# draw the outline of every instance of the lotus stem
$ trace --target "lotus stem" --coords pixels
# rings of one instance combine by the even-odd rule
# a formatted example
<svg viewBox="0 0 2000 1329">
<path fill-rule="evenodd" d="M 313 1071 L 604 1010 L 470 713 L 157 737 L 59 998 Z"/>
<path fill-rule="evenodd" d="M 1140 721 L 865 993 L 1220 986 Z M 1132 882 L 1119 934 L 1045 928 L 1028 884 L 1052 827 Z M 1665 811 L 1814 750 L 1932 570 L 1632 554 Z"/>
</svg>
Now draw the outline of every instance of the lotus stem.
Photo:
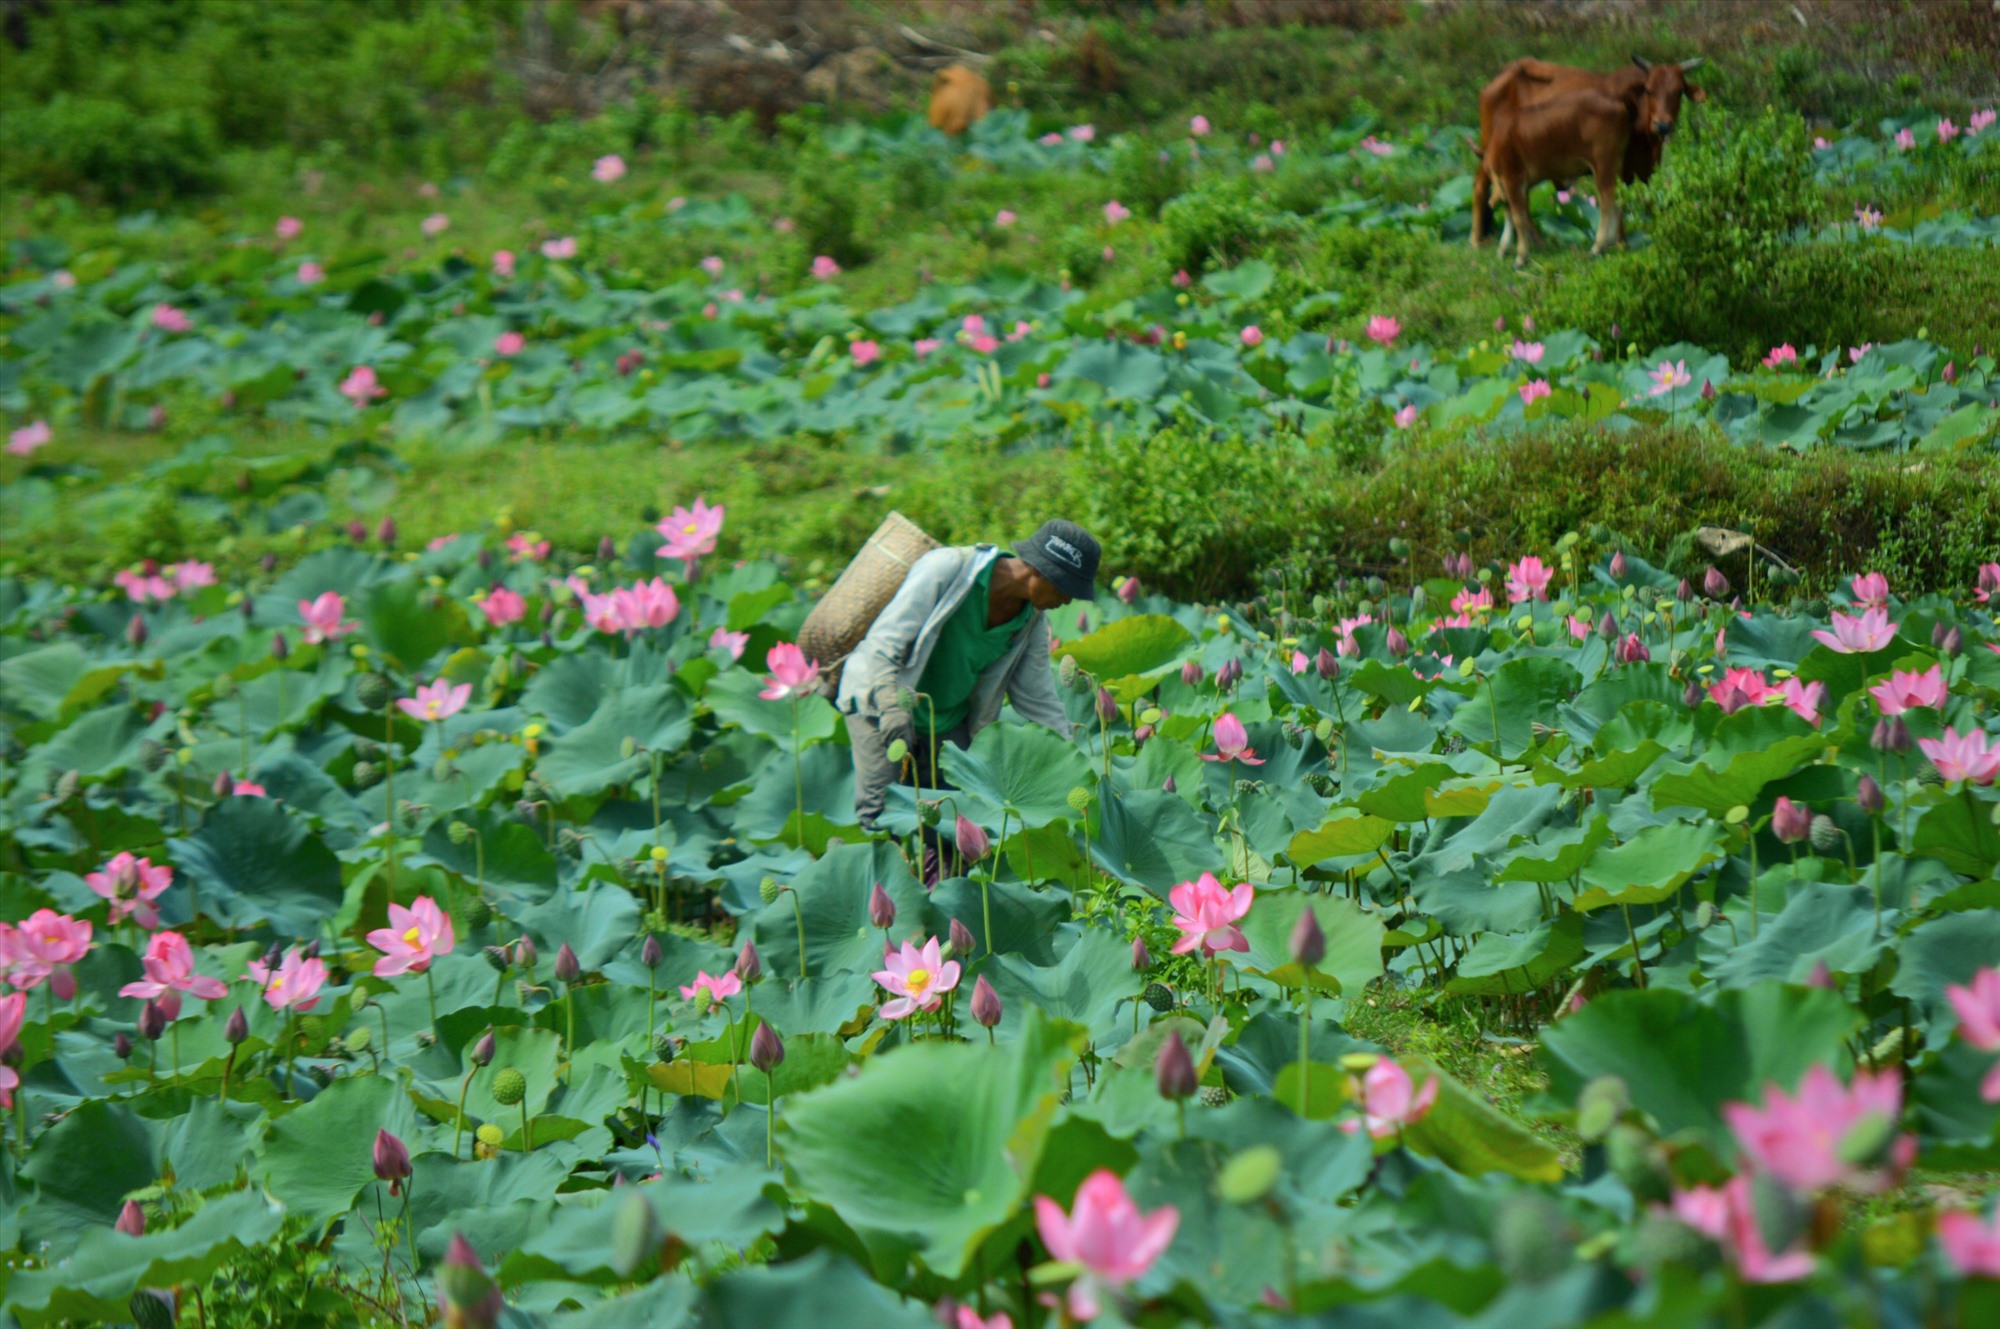
<svg viewBox="0 0 2000 1329">
<path fill-rule="evenodd" d="M 529 1152 L 533 1149 L 531 1127 L 531 1122 L 524 1097 L 520 1106 L 522 1120 L 523 1146 L 523 1154 Z"/>
<path fill-rule="evenodd" d="M 1635 970 L 1635 982 L 1637 987 L 1643 990 L 1647 986 L 1640 949 L 1640 945 L 1633 922 L 1629 905 L 1621 903 L 1620 908 L 1624 918 L 1632 945 Z"/>
<path fill-rule="evenodd" d="M 430 1021 L 433 1033 L 436 1033 L 437 1021 L 433 973 L 431 966 L 427 963 L 424 972 L 426 984 Z"/>
<path fill-rule="evenodd" d="M 477 1072 L 477 1067 L 467 1073 L 462 1084 L 455 1123 L 453 1156 L 456 1160 L 462 1139 L 462 1132 L 464 1121 L 464 1106 L 469 1090 L 470 1081 Z"/>
<path fill-rule="evenodd" d="M 806 945 L 802 909 L 796 889 L 787 886 L 787 893 L 791 895 L 794 905 L 799 951 L 799 975 L 802 980 L 807 977 Z"/>
</svg>

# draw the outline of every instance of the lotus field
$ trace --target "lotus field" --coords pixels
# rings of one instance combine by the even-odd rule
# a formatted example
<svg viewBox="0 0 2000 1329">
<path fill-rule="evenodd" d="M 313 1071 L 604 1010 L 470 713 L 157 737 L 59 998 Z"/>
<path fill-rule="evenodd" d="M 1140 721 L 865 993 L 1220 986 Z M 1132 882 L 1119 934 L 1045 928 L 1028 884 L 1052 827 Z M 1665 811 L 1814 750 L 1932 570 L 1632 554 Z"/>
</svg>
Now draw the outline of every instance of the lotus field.
<svg viewBox="0 0 2000 1329">
<path fill-rule="evenodd" d="M 1480 345 L 1438 348 L 1261 258 L 1162 272 L 1116 297 L 1014 236 L 1024 218 L 996 207 L 963 274 L 880 299 L 743 194 L 684 199 L 603 158 L 551 221 L 499 248 L 455 246 L 447 196 L 396 259 L 293 217 L 215 221 L 194 253 L 132 216 L 104 243 L 15 236 L 0 291 L 0 535 L 17 570 L 0 580 L 0 1308 L 18 1326 L 247 1324 L 259 1304 L 323 1325 L 1338 1325 L 1369 1329 L 2000 1324 L 2000 734 L 2000 562 L 1956 589 L 1918 593 L 1858 567 L 1816 601 L 1779 593 L 1754 545 L 1683 581 L 1600 527 L 1475 565 L 1461 540 L 1397 539 L 1382 573 L 1222 606 L 1178 603 L 1125 576 L 1051 619 L 1072 740 L 1010 718 L 938 758 L 948 789 L 894 788 L 878 833 L 857 827 L 847 725 L 794 641 L 822 582 L 731 540 L 729 511 L 701 500 L 584 550 L 513 522 L 416 534 L 335 514 L 326 467 L 394 469 L 405 442 L 476 451 L 534 434 L 591 446 L 617 436 L 904 451 L 976 436 L 1027 450 L 1184 421 L 1267 435 L 1360 417 L 1374 447 L 1451 433 L 1698 422 L 1744 445 L 1933 451 L 1991 446 L 1996 359 L 1941 332 L 1872 346 L 1771 346 L 1758 363 L 1513 318 Z M 1461 128 L 1400 138 L 1361 118 L 1310 141 L 1222 143 L 1202 120 L 1161 169 L 1333 180 L 1306 224 L 1466 234 L 1470 171 Z M 911 123 L 827 130 L 839 154 L 917 164 L 988 192 L 1041 173 L 1109 177 L 1116 144 L 998 111 L 957 147 Z M 137 504 L 143 490 L 274 548 L 185 550 L 66 586 L 34 572 L 36 540 Z M 1827 139 L 1813 159 L 1824 186 L 1861 196 L 1956 170 L 2000 141 L 1991 112 L 1961 128 L 1913 118 Z M 1995 219 L 1862 201 L 1840 244 L 1988 245 Z M 1132 210 L 1107 191 L 1084 219 L 1093 266 L 1143 263 Z M 1588 236 L 1595 204 L 1584 194 L 1540 205 L 1555 242 Z M 148 445 L 181 412 L 211 412 L 216 433 Z M 948 849 L 942 881 L 919 878 L 926 832 Z M 107 436 L 148 463 L 106 479 Z"/>
</svg>

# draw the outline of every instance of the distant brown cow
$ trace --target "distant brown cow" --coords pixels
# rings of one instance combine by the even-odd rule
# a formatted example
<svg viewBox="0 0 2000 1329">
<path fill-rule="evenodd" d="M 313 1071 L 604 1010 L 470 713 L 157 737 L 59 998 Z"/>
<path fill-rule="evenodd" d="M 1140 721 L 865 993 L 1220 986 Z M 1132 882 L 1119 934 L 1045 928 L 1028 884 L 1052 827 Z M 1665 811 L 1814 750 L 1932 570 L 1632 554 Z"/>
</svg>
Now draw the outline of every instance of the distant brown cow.
<svg viewBox="0 0 2000 1329">
<path fill-rule="evenodd" d="M 991 112 L 995 104 L 991 87 L 979 73 L 963 65 L 954 65 L 939 70 L 934 77 L 928 115 L 929 124 L 943 132 L 955 136 L 963 133 L 973 124 Z"/>
<path fill-rule="evenodd" d="M 1494 119 L 1506 105 L 1525 108 L 1584 91 L 1594 91 L 1625 103 L 1633 120 L 1619 164 L 1618 179 L 1627 184 L 1650 179 L 1660 164 L 1666 140 L 1676 125 L 1683 96 L 1698 102 L 1706 99 L 1705 91 L 1687 82 L 1686 75 L 1704 62 L 1700 57 L 1677 63 L 1657 64 L 1635 55 L 1632 65 L 1606 74 L 1530 59 L 1513 61 L 1483 89 L 1479 97 L 1481 166 L 1474 179 L 1472 246 L 1482 245 L 1491 219 L 1491 210 L 1501 193 L 1497 182 L 1491 182 L 1483 158 L 1492 138 Z"/>
<path fill-rule="evenodd" d="M 1529 190 L 1543 181 L 1567 181 L 1587 172 L 1593 176 L 1599 193 L 1599 222 L 1593 255 L 1623 241 L 1623 227 L 1616 196 L 1619 174 L 1633 126 L 1633 110 L 1627 103 L 1592 89 L 1581 89 L 1549 101 L 1524 105 L 1519 98 L 1504 99 L 1496 109 L 1475 188 L 1490 179 L 1507 202 L 1509 228 L 1517 244 L 1517 266 L 1525 261 L 1530 242 L 1539 239 L 1528 205 Z M 1475 196 L 1475 220 L 1483 197 Z"/>
</svg>

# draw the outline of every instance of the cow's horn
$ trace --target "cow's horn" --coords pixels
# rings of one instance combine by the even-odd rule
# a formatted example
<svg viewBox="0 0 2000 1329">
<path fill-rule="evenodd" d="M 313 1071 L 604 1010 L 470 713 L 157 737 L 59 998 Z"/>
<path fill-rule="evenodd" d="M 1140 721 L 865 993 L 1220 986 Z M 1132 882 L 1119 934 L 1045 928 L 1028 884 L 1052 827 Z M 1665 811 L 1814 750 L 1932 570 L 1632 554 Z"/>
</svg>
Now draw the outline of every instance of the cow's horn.
<svg viewBox="0 0 2000 1329">
<path fill-rule="evenodd" d="M 1705 58 L 1699 56 L 1680 62 L 1679 67 L 1683 73 L 1692 72 L 1704 64 Z"/>
<path fill-rule="evenodd" d="M 1643 71 L 1651 72 L 1652 67 L 1652 63 L 1635 53 L 1632 57 L 1633 62 Z"/>
</svg>

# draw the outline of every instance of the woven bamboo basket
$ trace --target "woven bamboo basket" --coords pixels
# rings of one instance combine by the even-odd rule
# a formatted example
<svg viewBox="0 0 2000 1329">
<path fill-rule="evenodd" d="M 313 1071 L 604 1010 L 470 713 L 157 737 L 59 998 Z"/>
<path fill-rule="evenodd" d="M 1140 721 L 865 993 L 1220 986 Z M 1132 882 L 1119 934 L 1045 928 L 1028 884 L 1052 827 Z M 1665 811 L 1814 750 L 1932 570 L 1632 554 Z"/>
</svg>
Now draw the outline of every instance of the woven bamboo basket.
<svg viewBox="0 0 2000 1329">
<path fill-rule="evenodd" d="M 796 639 L 806 657 L 821 662 L 821 694 L 831 698 L 837 691 L 846 658 L 858 647 L 874 622 L 900 588 L 911 566 L 923 555 L 940 545 L 901 513 L 891 512 L 807 617 Z"/>
</svg>

